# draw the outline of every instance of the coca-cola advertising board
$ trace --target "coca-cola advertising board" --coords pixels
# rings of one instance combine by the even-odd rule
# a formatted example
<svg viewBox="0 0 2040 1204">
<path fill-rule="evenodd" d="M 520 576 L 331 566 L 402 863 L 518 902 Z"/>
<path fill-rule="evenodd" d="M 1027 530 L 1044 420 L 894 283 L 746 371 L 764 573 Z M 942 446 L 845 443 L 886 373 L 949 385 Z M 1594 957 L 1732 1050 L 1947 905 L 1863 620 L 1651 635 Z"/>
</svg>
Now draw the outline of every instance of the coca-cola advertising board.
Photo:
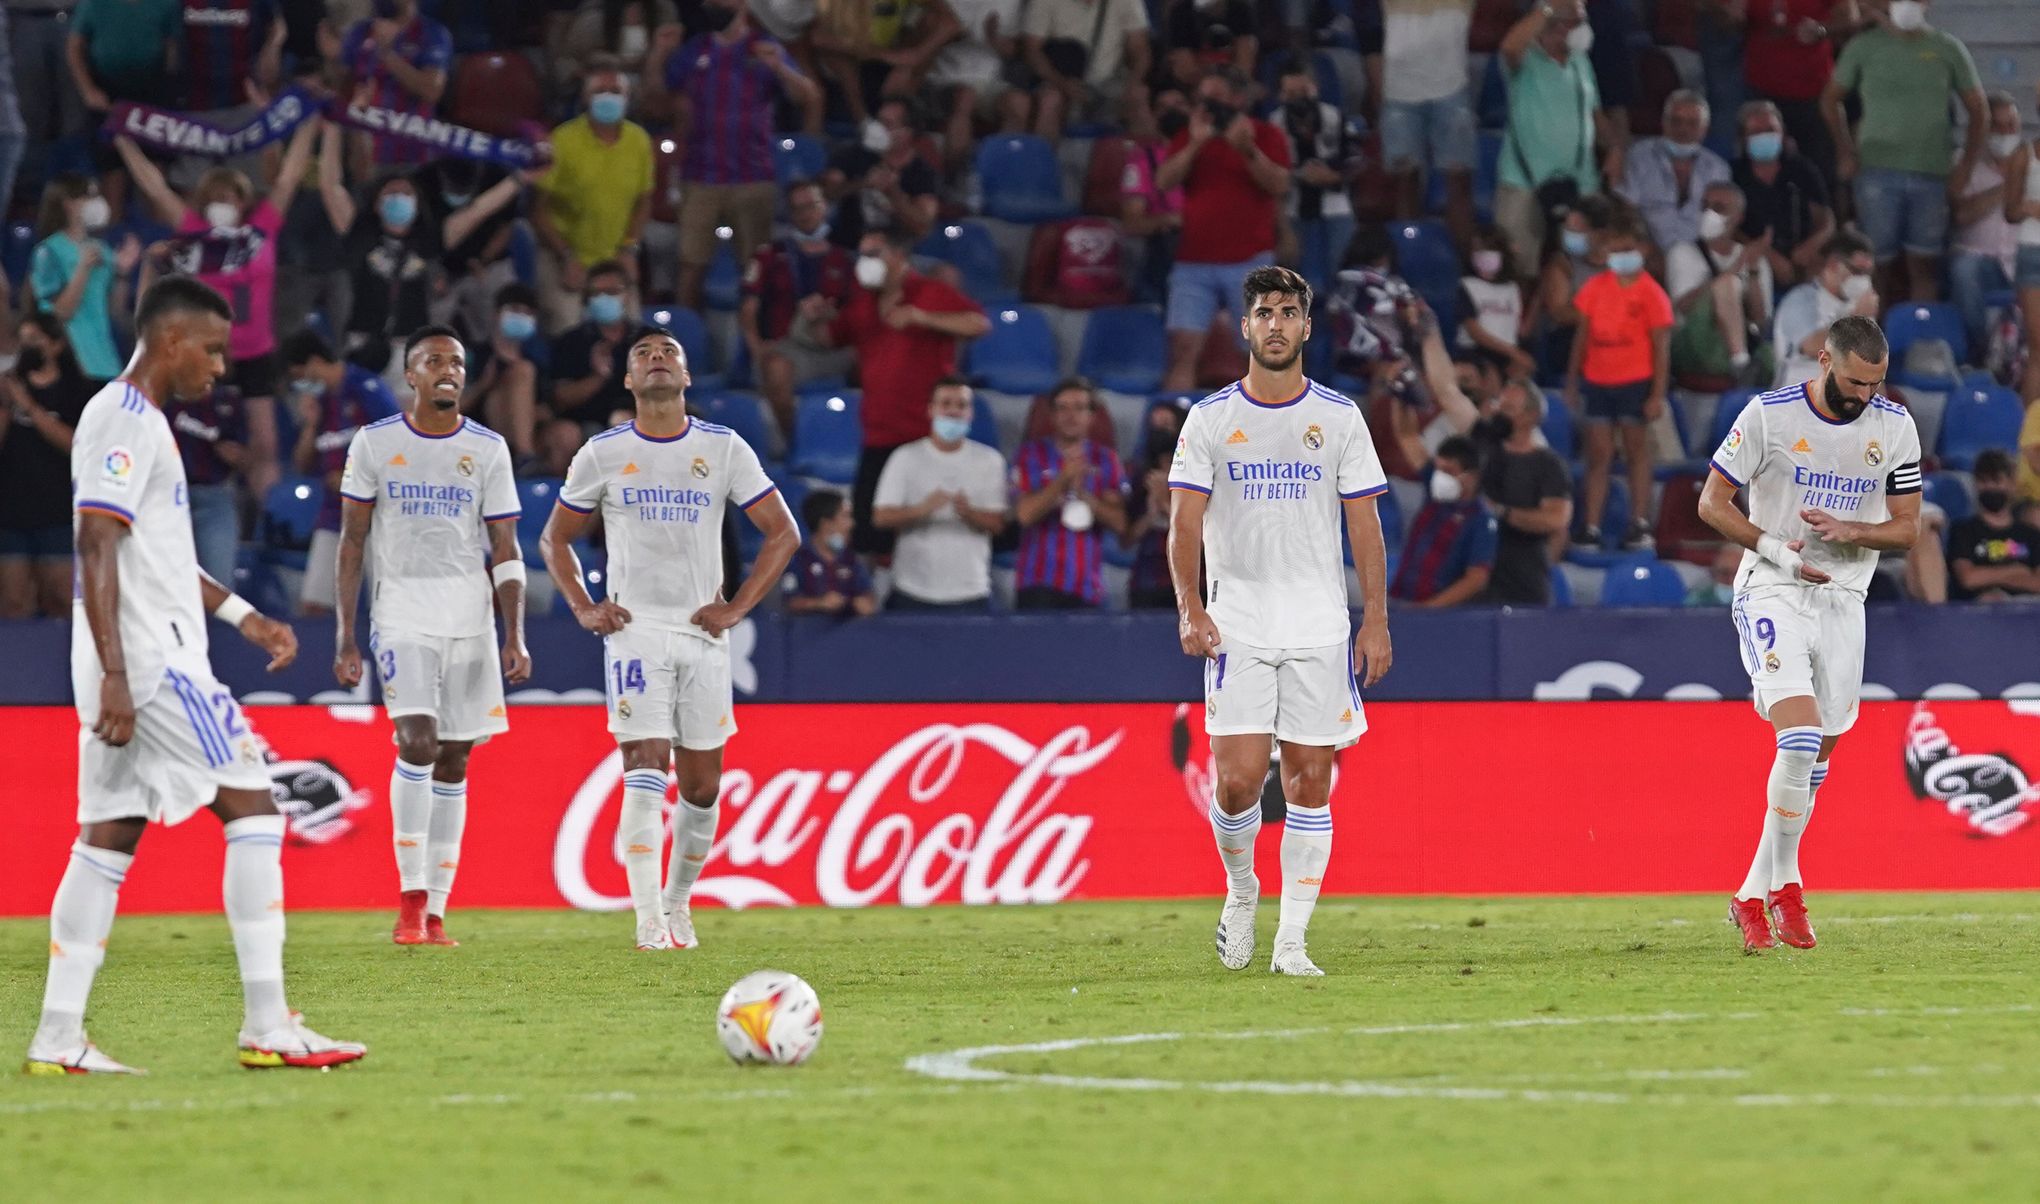
<svg viewBox="0 0 2040 1204">
<path fill-rule="evenodd" d="M 1209 761 L 1200 708 L 1167 704 L 746 706 L 727 756 L 720 835 L 696 898 L 728 906 L 1024 903 L 1215 895 L 1223 882 L 1208 821 Z M 1746 703 L 1388 703 L 1368 708 L 1372 731 L 1341 758 L 1334 788 L 1335 849 L 1325 889 L 1337 893 L 1467 894 L 1728 891 L 1741 879 L 1760 825 L 1773 739 Z M 1837 754 L 1801 856 L 1810 884 L 1821 889 L 2040 888 L 2040 785 L 2040 705 L 2019 702 L 1869 703 Z M 598 707 L 518 707 L 511 732 L 473 754 L 468 828 L 455 898 L 460 906 L 620 908 L 628 906 L 616 835 L 623 769 Z M 290 904 L 297 908 L 386 908 L 395 898 L 386 789 L 393 755 L 387 720 L 375 708 L 274 707 L 249 710 L 274 753 L 278 800 L 293 820 L 285 864 Z M 13 708 L 0 764 L 9 800 L 0 855 L 0 915 L 44 913 L 75 835 L 76 718 L 67 708 Z M 174 829 L 151 831 L 122 892 L 123 912 L 216 910 L 223 847 L 216 824 L 203 814 Z M 1262 842 L 1264 882 L 1276 879 L 1273 834 Z M 1269 815 L 1280 814 L 1279 789 L 1268 789 Z"/>
</svg>

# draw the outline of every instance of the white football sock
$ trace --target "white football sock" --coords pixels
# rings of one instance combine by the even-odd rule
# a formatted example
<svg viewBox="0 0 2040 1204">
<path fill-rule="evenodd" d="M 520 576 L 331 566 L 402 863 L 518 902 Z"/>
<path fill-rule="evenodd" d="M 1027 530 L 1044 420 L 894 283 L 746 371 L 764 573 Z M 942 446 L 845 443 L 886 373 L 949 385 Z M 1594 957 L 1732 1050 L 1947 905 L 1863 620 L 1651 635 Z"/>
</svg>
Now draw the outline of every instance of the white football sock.
<svg viewBox="0 0 2040 1204">
<path fill-rule="evenodd" d="M 1779 834 L 1774 846 L 1770 889 L 1777 890 L 1790 883 L 1804 883 L 1798 861 L 1799 844 L 1809 822 L 1817 793 L 1827 776 L 1829 766 L 1824 762 L 1817 762 L 1811 767 L 1806 805 L 1800 818 L 1794 821 L 1780 820 Z"/>
<path fill-rule="evenodd" d="M 1303 943 L 1307 927 L 1319 896 L 1329 859 L 1333 830 L 1329 804 L 1318 808 L 1301 807 L 1292 803 L 1288 807 L 1280 853 L 1283 882 L 1275 947 Z"/>
<path fill-rule="evenodd" d="M 431 765 L 414 765 L 399 758 L 395 763 L 390 789 L 393 830 L 393 844 L 402 892 L 428 889 L 428 846 L 432 812 Z"/>
<path fill-rule="evenodd" d="M 224 908 L 231 928 L 244 990 L 245 1012 L 244 1031 L 258 1036 L 288 1025 L 291 1020 L 284 996 L 282 958 L 285 935 L 284 896 L 280 857 L 286 820 L 279 814 L 239 818 L 223 826 L 227 846 L 223 887 Z"/>
<path fill-rule="evenodd" d="M 116 911 L 119 890 L 134 856 L 93 847 L 80 840 L 72 846 L 69 863 L 53 900 L 50 919 L 51 945 L 42 1015 L 32 1048 L 56 1051 L 78 1044 L 83 1038 L 83 1013 L 97 972 L 105 957 L 105 946 Z"/>
<path fill-rule="evenodd" d="M 628 888 L 639 923 L 662 923 L 659 852 L 663 835 L 662 812 L 666 789 L 666 774 L 658 770 L 634 770 L 626 772 L 619 833 Z"/>
<path fill-rule="evenodd" d="M 703 870 L 714 842 L 719 819 L 719 800 L 703 808 L 683 800 L 676 809 L 672 847 L 668 862 L 662 904 L 667 913 L 688 905 L 693 887 Z"/>
<path fill-rule="evenodd" d="M 1235 898 L 1245 899 L 1257 895 L 1254 868 L 1257 837 L 1262 824 L 1262 813 L 1260 803 L 1257 798 L 1247 810 L 1237 815 L 1227 815 L 1214 802 L 1209 812 L 1218 850 L 1228 878 L 1229 892 Z"/>
<path fill-rule="evenodd" d="M 1796 865 L 1797 838 L 1804 829 L 1809 804 L 1809 782 L 1821 743 L 1821 730 L 1814 726 L 1785 728 L 1777 732 L 1775 760 L 1767 782 L 1767 802 L 1759 847 L 1743 886 L 1736 893 L 1738 899 L 1762 899 L 1774 888 L 1773 881 L 1789 832 L 1791 864 Z"/>
<path fill-rule="evenodd" d="M 457 872 L 467 811 L 467 783 L 464 779 L 456 782 L 433 781 L 429 825 L 427 886 L 429 915 L 444 917 L 448 900 Z"/>
</svg>

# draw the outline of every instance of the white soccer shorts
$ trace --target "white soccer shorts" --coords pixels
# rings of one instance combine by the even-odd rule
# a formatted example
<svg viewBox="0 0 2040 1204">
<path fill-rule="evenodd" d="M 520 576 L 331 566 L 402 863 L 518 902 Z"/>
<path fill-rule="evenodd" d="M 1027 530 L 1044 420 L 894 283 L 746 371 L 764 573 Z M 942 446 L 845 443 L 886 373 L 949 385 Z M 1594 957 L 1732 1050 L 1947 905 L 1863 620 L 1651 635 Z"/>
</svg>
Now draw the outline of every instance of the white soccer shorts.
<svg viewBox="0 0 2040 1204">
<path fill-rule="evenodd" d="M 1738 594 L 1731 606 L 1741 657 L 1753 686 L 1753 700 L 1757 711 L 1768 719 L 1771 708 L 1782 699 L 1810 695 L 1817 700 L 1823 733 L 1831 736 L 1847 732 L 1857 719 L 1862 682 L 1865 630 L 1863 600 L 1842 589 L 1769 586 Z"/>
<path fill-rule="evenodd" d="M 438 637 L 377 630 L 371 634 L 370 649 L 383 690 L 387 712 L 392 719 L 415 715 L 433 716 L 436 721 L 436 737 L 443 741 L 482 741 L 508 730 L 500 656 L 493 630 L 469 637 Z"/>
<path fill-rule="evenodd" d="M 1215 658 L 1208 661 L 1205 668 L 1206 732 L 1211 736 L 1270 733 L 1282 741 L 1309 746 L 1348 747 L 1367 730 L 1358 684 L 1353 673 L 1351 644 L 1345 642 L 1309 649 L 1261 649 L 1226 640 Z"/>
<path fill-rule="evenodd" d="M 99 708 L 99 681 L 73 680 L 81 724 L 79 741 L 78 822 L 82 825 L 134 817 L 174 826 L 215 801 L 222 787 L 269 792 L 272 783 L 260 745 L 233 693 L 206 673 L 171 669 L 148 699 L 137 705 L 133 736 L 128 743 L 115 749 L 93 735 Z"/>
<path fill-rule="evenodd" d="M 690 634 L 632 624 L 605 639 L 605 688 L 609 709 L 608 729 L 621 742 L 650 739 L 673 741 L 683 748 L 700 751 L 720 748 L 738 730 L 733 711 L 733 690 L 729 649 L 726 642 L 711 642 Z"/>
</svg>

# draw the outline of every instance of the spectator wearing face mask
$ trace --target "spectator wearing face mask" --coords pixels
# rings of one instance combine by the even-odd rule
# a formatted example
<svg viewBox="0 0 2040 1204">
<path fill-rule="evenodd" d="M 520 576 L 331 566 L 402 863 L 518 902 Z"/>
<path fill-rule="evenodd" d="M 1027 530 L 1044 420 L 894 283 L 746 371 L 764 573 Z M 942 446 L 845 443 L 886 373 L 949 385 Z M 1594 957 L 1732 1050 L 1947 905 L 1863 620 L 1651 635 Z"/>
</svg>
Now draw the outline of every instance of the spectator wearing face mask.
<svg viewBox="0 0 2040 1204">
<path fill-rule="evenodd" d="M 1572 205 L 1550 233 L 1539 278 L 1539 312 L 1545 339 L 1543 353 L 1553 376 L 1561 375 L 1581 318 L 1573 302 L 1581 287 L 1606 268 L 1605 234 L 1614 217 L 1614 203 L 1604 196 L 1589 196 Z"/>
<path fill-rule="evenodd" d="M 310 616 L 330 614 L 334 606 L 342 504 L 340 492 L 341 476 L 354 435 L 362 426 L 399 414 L 399 403 L 379 375 L 345 361 L 314 331 L 303 330 L 286 339 L 281 353 L 299 434 L 291 455 L 293 471 L 318 477 L 325 488 L 301 582 L 299 613 Z"/>
<path fill-rule="evenodd" d="M 1663 136 L 1635 141 L 1625 158 L 1624 174 L 1614 190 L 1640 209 L 1651 241 L 1659 251 L 1698 239 L 1705 192 L 1710 186 L 1731 182 L 1729 164 L 1702 144 L 1710 117 L 1709 105 L 1699 93 L 1681 88 L 1667 97 L 1663 109 Z"/>
<path fill-rule="evenodd" d="M 1739 233 L 1744 199 L 1734 184 L 1718 183 L 1707 189 L 1697 240 L 1673 245 L 1667 250 L 1665 282 L 1676 314 L 1671 356 L 1674 374 L 1683 378 L 1706 378 L 1695 382 L 1698 387 L 1718 386 L 1722 377 L 1752 383 L 1772 380 L 1774 367 L 1765 334 L 1770 325 L 1773 278 L 1764 243 L 1744 241 Z"/>
<path fill-rule="evenodd" d="M 1519 272 L 1526 275 L 1538 268 L 1538 251 L 1545 239 L 1547 215 L 1557 208 L 1562 191 L 1568 204 L 1602 189 L 1602 170 L 1595 153 L 1596 139 L 1614 149 L 1621 137 L 1604 112 L 1594 71 L 1587 56 L 1596 39 L 1579 0 L 1555 0 L 1534 6 L 1513 26 L 1498 49 L 1509 85 L 1509 115 L 1499 161 L 1493 220 L 1509 241 Z"/>
<path fill-rule="evenodd" d="M 2015 189 L 2023 201 L 2025 178 L 2022 171 L 2014 184 L 2008 171 L 2023 145 L 2018 101 L 2008 92 L 1997 91 L 1988 96 L 1991 127 L 1984 154 L 1971 173 L 1967 192 L 1956 200 L 1948 267 L 1951 299 L 1961 310 L 1968 328 L 1970 346 L 1979 355 L 1989 342 L 1989 311 L 1985 298 L 1992 292 L 2013 287 L 2020 233 L 2006 218 L 2008 189 Z"/>
<path fill-rule="evenodd" d="M 1050 436 L 1021 445 L 1011 471 L 1015 516 L 1021 530 L 1016 576 L 1016 603 L 1019 608 L 1064 609 L 1101 608 L 1105 605 L 1102 573 L 1104 532 L 1122 535 L 1127 527 L 1124 472 L 1114 449 L 1090 440 L 1094 411 L 1100 403 L 1094 386 L 1080 377 L 1059 383 L 1050 393 L 1054 425 Z"/>
<path fill-rule="evenodd" d="M 1834 142 L 1821 112 L 1820 99 L 1835 70 L 1835 48 L 1845 42 L 1858 22 L 1858 0 L 1766 0 L 1745 4 L 1744 76 L 1750 93 L 1761 98 L 1779 118 L 1778 129 L 1788 135 L 1806 162 L 1819 174 L 1824 194 L 1833 195 L 1836 183 Z M 1737 180 L 1748 191 L 1748 183 Z"/>
<path fill-rule="evenodd" d="M 540 244 L 538 291 L 548 329 L 562 329 L 579 321 L 578 303 L 589 264 L 611 261 L 621 265 L 631 286 L 626 307 L 633 315 L 638 309 L 638 250 L 650 211 L 653 182 L 653 150 L 646 129 L 626 119 L 630 84 L 612 60 L 596 60 L 583 90 L 584 113 L 552 131 L 553 163 L 545 177 L 532 216 Z"/>
<path fill-rule="evenodd" d="M 1575 543 L 1597 549 L 1602 542 L 1599 520 L 1604 511 L 1615 447 L 1615 430 L 1619 427 L 1632 498 L 1631 525 L 1622 542 L 1624 550 L 1647 549 L 1652 544 L 1650 514 L 1653 474 L 1647 427 L 1665 407 L 1669 380 L 1669 347 L 1673 318 L 1670 301 L 1661 285 L 1644 273 L 1641 229 L 1625 214 L 1610 225 L 1606 238 L 1608 269 L 1588 282 L 1574 300 L 1581 319 L 1566 377 L 1567 404 L 1584 418 L 1585 477 L 1583 495 L 1585 514 L 1577 526 Z"/>
<path fill-rule="evenodd" d="M 831 220 L 831 237 L 845 248 L 855 248 L 867 231 L 901 227 L 918 241 L 931 229 L 938 214 L 940 180 L 931 158 L 920 153 L 916 105 L 903 98 L 888 98 L 864 126 L 861 144 L 845 148 L 834 156 L 824 174 L 825 189 L 838 196 Z"/>
<path fill-rule="evenodd" d="M 853 522 L 844 495 L 830 490 L 816 490 L 803 499 L 802 520 L 809 537 L 790 562 L 783 584 L 786 609 L 792 614 L 813 614 L 831 617 L 870 616 L 878 607 L 869 577 L 848 545 Z"/>
<path fill-rule="evenodd" d="M 925 436 L 930 429 L 928 403 L 938 381 L 955 374 L 962 342 L 985 334 L 991 326 L 981 307 L 951 285 L 911 270 L 909 237 L 898 230 L 865 235 L 854 271 L 859 287 L 826 331 L 829 346 L 852 349 L 857 364 L 862 396 L 863 447 L 852 497 L 858 551 L 872 555 L 891 550 L 891 534 L 872 525 L 872 498 L 887 460 L 897 449 Z"/>
<path fill-rule="evenodd" d="M 1413 520 L 1390 589 L 1391 598 L 1420 608 L 1441 609 L 1471 604 L 1482 597 L 1491 580 L 1500 531 L 1480 492 L 1481 465 L 1477 446 L 1463 435 L 1446 439 L 1432 459 L 1427 475 L 1428 499 Z"/>
<path fill-rule="evenodd" d="M 1820 267 L 1820 249 L 1836 227 L 1824 177 L 1809 160 L 1786 144 L 1785 127 L 1777 105 L 1761 99 L 1743 105 L 1739 115 L 1741 154 L 1731 165 L 1733 182 L 1745 193 L 1746 205 L 1741 231 L 1747 240 L 1762 240 L 1776 279 L 1787 285 L 1796 283 Z"/>
<path fill-rule="evenodd" d="M 1890 6 L 1869 9 L 1874 24 L 1850 39 L 1822 96 L 1823 112 L 1836 146 L 1838 178 L 1855 182 L 1857 216 L 1885 276 L 1882 293 L 1897 297 L 1895 274 L 1902 253 L 1912 300 L 1934 300 L 1939 294 L 1939 259 L 1948 235 L 1950 196 L 1962 197 L 1985 149 L 1989 120 L 1975 64 L 1961 41 L 1928 25 L 1924 0 L 1891 0 Z M 1949 96 L 1959 100 L 1967 115 L 1964 146 L 1950 169 Z M 1862 104 L 1861 125 L 1851 130 L 1843 105 L 1852 92 Z"/>
<path fill-rule="evenodd" d="M 90 178 L 66 172 L 53 178 L 44 189 L 36 225 L 37 242 L 30 255 L 28 290 L 35 307 L 62 320 L 71 347 L 87 380 L 103 382 L 118 376 L 123 366 L 114 338 L 113 313 L 128 311 L 133 269 L 140 256 L 140 245 L 130 236 L 115 254 L 100 237 L 110 221 L 110 207 Z"/>
<path fill-rule="evenodd" d="M 826 328 L 850 301 L 856 284 L 854 261 L 849 252 L 832 241 L 827 205 L 819 184 L 797 180 L 785 190 L 791 227 L 786 234 L 759 248 L 745 273 L 738 320 L 760 391 L 785 435 L 793 430 L 796 388 L 811 381 L 847 376 L 853 363 L 851 350 L 828 345 Z"/>
<path fill-rule="evenodd" d="M 2014 466 L 2011 456 L 2003 449 L 1991 448 L 1979 453 L 1973 469 L 1978 513 L 1953 525 L 1947 542 L 1951 577 L 1949 595 L 1950 601 L 2000 602 L 2040 598 L 2040 530 L 2014 515 Z"/>
<path fill-rule="evenodd" d="M 1307 67 L 1286 71 L 1280 81 L 1280 109 L 1272 116 L 1289 139 L 1296 183 L 1284 195 L 1285 213 L 1298 240 L 1298 268 L 1308 281 L 1327 282 L 1355 226 L 1348 186 L 1357 165 L 1359 149 L 1339 109 L 1320 100 L 1315 76 Z"/>
<path fill-rule="evenodd" d="M 71 353 L 62 325 L 51 313 L 32 313 L 20 321 L 14 368 L 0 378 L 0 619 L 29 617 L 32 613 L 59 618 L 70 614 L 72 547 L 70 449 L 73 432 L 93 391 Z"/>
<path fill-rule="evenodd" d="M 887 461 L 874 494 L 873 523 L 898 535 L 893 557 L 893 586 L 886 608 L 894 611 L 983 610 L 991 591 L 991 539 L 1005 527 L 1008 517 L 1004 461 L 996 449 L 968 439 L 974 403 L 973 391 L 963 379 L 949 376 L 936 384 L 929 403 L 930 435 L 898 449 Z"/>
<path fill-rule="evenodd" d="M 1142 257 L 1136 280 L 1136 300 L 1146 304 L 1164 300 L 1183 223 L 1184 199 L 1182 186 L 1164 191 L 1157 186 L 1157 175 L 1171 141 L 1189 125 L 1189 102 L 1182 91 L 1167 88 L 1155 95 L 1151 117 L 1130 132 L 1127 160 L 1120 179 L 1121 229 L 1125 235 L 1142 240 Z"/>
<path fill-rule="evenodd" d="M 1774 354 L 1780 366 L 1774 385 L 1782 387 L 1817 378 L 1820 371 L 1817 355 L 1826 344 L 1828 327 L 1838 318 L 1852 314 L 1875 319 L 1881 302 L 1871 280 L 1874 263 L 1870 243 L 1851 231 L 1832 236 L 1823 248 L 1820 268 L 1812 278 L 1788 292 L 1779 302 L 1773 325 Z"/>
<path fill-rule="evenodd" d="M 538 398 L 545 385 L 545 368 L 550 359 L 538 322 L 538 303 L 535 291 L 514 281 L 500 289 L 494 298 L 495 314 L 487 335 L 470 345 L 469 385 L 461 407 L 469 413 L 479 412 L 483 423 L 506 440 L 516 465 L 523 466 L 534 458 Z"/>
<path fill-rule="evenodd" d="M 355 89 L 366 89 L 372 104 L 419 116 L 432 116 L 444 92 L 453 55 L 452 37 L 444 25 L 418 12 L 416 0 L 372 0 L 370 15 L 348 28 L 335 50 L 349 72 Z M 368 152 L 355 160 L 365 175 L 369 166 L 415 165 L 431 161 L 435 153 L 424 143 L 378 135 L 362 134 L 356 148 Z"/>
<path fill-rule="evenodd" d="M 172 189 L 159 168 L 130 140 L 121 136 L 114 141 L 134 183 L 178 237 L 150 249 L 150 273 L 167 270 L 194 276 L 226 296 L 235 313 L 229 339 L 229 369 L 226 379 L 242 397 L 251 437 L 243 472 L 252 491 L 260 496 L 277 477 L 278 427 L 274 404 L 276 339 L 273 312 L 277 273 L 277 249 L 284 216 L 308 170 L 318 122 L 302 124 L 290 142 L 268 195 L 258 199 L 247 176 L 236 170 L 219 166 L 203 174 L 187 199 Z"/>
<path fill-rule="evenodd" d="M 1527 376 L 1534 372 L 1535 360 L 1521 345 L 1530 318 L 1524 288 L 1511 270 L 1504 241 L 1492 227 L 1483 226 L 1475 230 L 1460 289 L 1461 322 L 1456 341 L 1461 352 L 1477 351 L 1506 366 L 1512 375 Z"/>
<path fill-rule="evenodd" d="M 625 387 L 627 342 L 632 329 L 627 320 L 628 279 L 619 265 L 609 262 L 594 265 L 587 272 L 582 322 L 556 336 L 550 354 L 554 383 L 551 411 L 553 418 L 574 424 L 586 435 L 611 424 L 611 414 L 632 409 L 634 400 Z"/>
</svg>

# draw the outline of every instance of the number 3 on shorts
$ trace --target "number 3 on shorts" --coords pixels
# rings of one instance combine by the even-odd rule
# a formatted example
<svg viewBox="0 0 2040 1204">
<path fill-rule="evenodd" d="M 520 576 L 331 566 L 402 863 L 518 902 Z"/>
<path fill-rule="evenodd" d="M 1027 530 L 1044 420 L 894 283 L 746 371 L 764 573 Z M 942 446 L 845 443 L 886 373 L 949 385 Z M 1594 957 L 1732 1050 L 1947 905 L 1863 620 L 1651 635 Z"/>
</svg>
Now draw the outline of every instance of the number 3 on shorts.
<svg viewBox="0 0 2040 1204">
<path fill-rule="evenodd" d="M 396 659 L 394 650 L 383 650 L 379 656 L 380 674 L 383 682 L 386 686 L 393 682 L 396 676 Z"/>
</svg>

